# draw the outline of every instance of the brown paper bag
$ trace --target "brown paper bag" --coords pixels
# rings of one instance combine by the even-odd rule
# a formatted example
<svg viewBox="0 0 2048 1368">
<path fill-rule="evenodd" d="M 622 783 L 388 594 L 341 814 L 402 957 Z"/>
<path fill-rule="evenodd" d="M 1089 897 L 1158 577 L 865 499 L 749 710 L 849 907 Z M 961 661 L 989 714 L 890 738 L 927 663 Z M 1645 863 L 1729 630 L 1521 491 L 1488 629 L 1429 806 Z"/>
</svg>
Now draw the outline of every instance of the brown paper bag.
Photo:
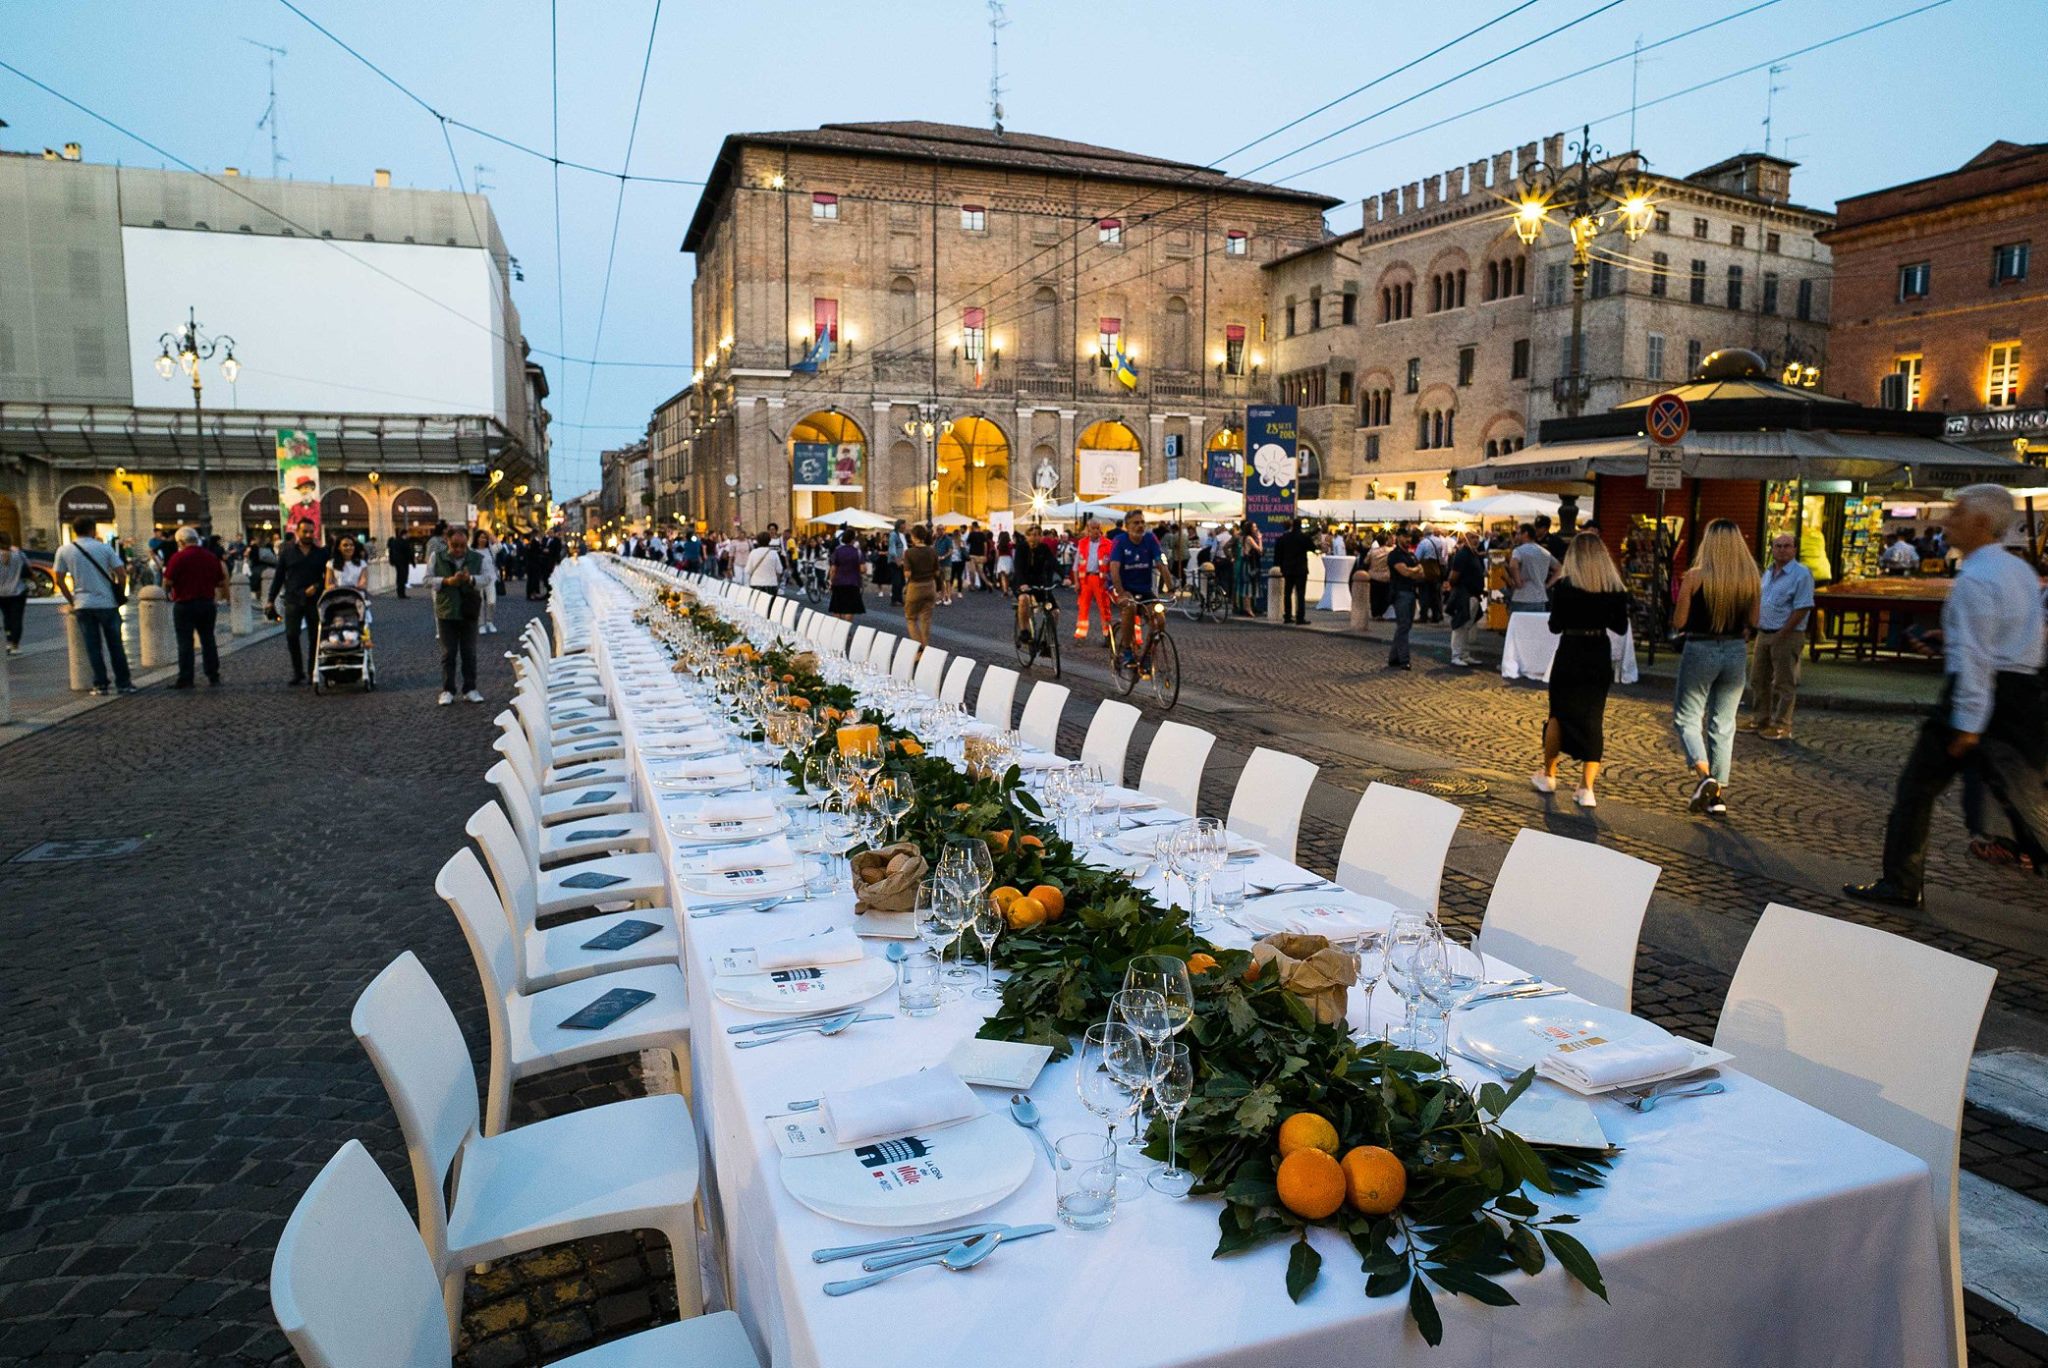
<svg viewBox="0 0 2048 1368">
<path fill-rule="evenodd" d="M 914 909 L 918 885 L 927 876 L 929 866 L 914 843 L 903 842 L 855 854 L 850 860 L 856 897 L 856 914 L 877 913 L 911 913 Z"/>
<path fill-rule="evenodd" d="M 1260 982 L 1276 969 L 1284 989 L 1303 999 L 1318 1024 L 1335 1024 L 1344 1021 L 1348 1006 L 1348 987 L 1357 981 L 1357 966 L 1352 956 L 1332 946 L 1324 936 L 1292 933 L 1275 933 L 1255 942 L 1252 951 Z"/>
</svg>

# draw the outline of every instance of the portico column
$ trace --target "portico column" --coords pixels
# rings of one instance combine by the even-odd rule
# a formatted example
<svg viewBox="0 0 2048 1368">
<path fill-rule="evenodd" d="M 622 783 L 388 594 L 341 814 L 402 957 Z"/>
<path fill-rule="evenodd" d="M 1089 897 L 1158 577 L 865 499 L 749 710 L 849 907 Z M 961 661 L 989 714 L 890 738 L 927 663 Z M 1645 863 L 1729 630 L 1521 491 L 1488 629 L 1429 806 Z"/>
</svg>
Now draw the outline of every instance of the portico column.
<svg viewBox="0 0 2048 1368">
<path fill-rule="evenodd" d="M 893 403 L 887 400 L 875 400 L 871 402 L 872 420 L 868 428 L 869 447 L 865 487 L 860 502 L 862 506 L 874 511 L 893 514 L 901 474 L 894 470 L 892 452 L 897 431 L 892 419 Z M 887 507 L 878 506 L 877 501 L 886 491 Z"/>
<path fill-rule="evenodd" d="M 1058 438 L 1058 458 L 1062 471 L 1062 484 L 1067 486 L 1066 499 L 1077 499 L 1081 497 L 1079 486 L 1079 473 L 1075 446 L 1076 438 L 1075 423 L 1078 410 L 1061 408 L 1057 411 L 1059 419 Z"/>
<path fill-rule="evenodd" d="M 1166 415 L 1153 411 L 1148 416 L 1148 447 L 1144 463 L 1147 483 L 1158 483 L 1164 479 L 1164 430 Z"/>
</svg>

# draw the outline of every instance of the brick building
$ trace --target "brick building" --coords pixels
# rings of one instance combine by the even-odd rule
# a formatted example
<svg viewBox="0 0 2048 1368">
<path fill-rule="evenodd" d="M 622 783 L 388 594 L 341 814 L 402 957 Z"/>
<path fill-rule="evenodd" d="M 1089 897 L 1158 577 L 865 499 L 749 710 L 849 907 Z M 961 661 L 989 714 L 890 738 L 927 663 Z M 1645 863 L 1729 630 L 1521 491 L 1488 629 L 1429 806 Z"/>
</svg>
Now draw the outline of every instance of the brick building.
<svg viewBox="0 0 2048 1368">
<path fill-rule="evenodd" d="M 1204 168 L 1045 136 L 905 121 L 728 136 L 682 243 L 697 259 L 692 311 L 698 374 L 676 400 L 688 411 L 687 437 L 663 442 L 691 515 L 723 529 L 789 522 L 849 504 L 902 515 L 953 510 L 977 517 L 1026 505 L 1038 490 L 1060 500 L 1095 491 L 1081 480 L 1084 453 L 1128 453 L 1085 462 L 1133 482 L 1201 472 L 1195 456 L 1213 444 L 1239 445 L 1244 404 L 1272 397 L 1264 264 L 1326 238 L 1321 214 L 1336 201 L 1318 194 L 1235 180 Z M 933 449 L 903 430 L 921 402 L 936 406 Z M 1119 351 L 1136 366 L 1133 388 L 1114 369 Z"/>
<path fill-rule="evenodd" d="M 1834 253 L 1839 284 L 1827 389 L 1860 402 L 1944 412 L 1949 440 L 2001 451 L 2031 440 L 2036 456 L 2048 450 L 2048 388 L 2042 384 L 2041 358 L 2048 353 L 2048 291 L 2031 272 L 2031 239 L 2048 239 L 2048 143 L 2025 145 L 1999 140 L 1954 171 L 1842 200 L 1836 226 L 1823 236 Z"/>
<path fill-rule="evenodd" d="M 1536 161 L 1556 168 L 1569 154 L 1562 134 L 1366 198 L 1362 229 L 1277 259 L 1267 269 L 1281 398 L 1300 404 L 1307 463 L 1321 467 L 1321 493 L 1331 497 L 1446 498 L 1449 470 L 1522 449 L 1543 420 L 1566 412 L 1566 389 L 1576 381 L 1591 414 L 1689 378 L 1704 356 L 1730 345 L 1758 351 L 1775 369 L 1792 361 L 1818 366 L 1823 361 L 1829 305 L 1829 253 L 1817 238 L 1831 216 L 1790 203 L 1790 161 L 1754 153 L 1736 156 L 1682 178 L 1654 174 L 1633 152 L 1613 162 L 1645 186 L 1656 208 L 1653 226 L 1635 243 L 1612 230 L 1596 240 L 1584 307 L 1582 364 L 1571 365 L 1570 235 L 1555 223 L 1525 248 L 1511 224 L 1517 181 Z"/>
</svg>

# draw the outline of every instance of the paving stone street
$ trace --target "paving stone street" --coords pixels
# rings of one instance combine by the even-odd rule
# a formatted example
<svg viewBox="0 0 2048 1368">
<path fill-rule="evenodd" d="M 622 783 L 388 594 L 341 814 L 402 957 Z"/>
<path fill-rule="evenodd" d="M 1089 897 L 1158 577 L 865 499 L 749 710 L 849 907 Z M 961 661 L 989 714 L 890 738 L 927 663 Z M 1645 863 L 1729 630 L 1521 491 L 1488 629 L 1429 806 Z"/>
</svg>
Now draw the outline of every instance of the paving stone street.
<svg viewBox="0 0 2048 1368">
<path fill-rule="evenodd" d="M 321 697 L 287 687 L 284 643 L 264 640 L 230 657 L 226 687 L 183 694 L 156 687 L 99 705 L 0 749 L 0 997 L 0 1166 L 11 1179 L 0 1215 L 0 1363 L 102 1366 L 292 1363 L 270 1316 L 266 1283 L 273 1245 L 293 1202 L 336 1145 L 359 1136 L 410 1202 L 411 1182 L 389 1101 L 347 1022 L 359 989 L 401 949 L 413 948 L 448 993 L 474 1054 L 487 1040 L 473 962 L 431 880 L 487 789 L 491 718 L 510 693 L 510 669 L 486 637 L 482 687 L 494 706 L 436 708 L 437 665 L 426 603 L 378 600 L 379 689 Z M 1304 863 L 1331 870 L 1357 793 L 1373 779 L 1452 789 L 1466 813 L 1444 886 L 1446 916 L 1476 926 L 1508 838 L 1527 825 L 1611 844 L 1663 867 L 1637 972 L 1637 1010 L 1686 1035 L 1709 1036 L 1748 927 L 1772 899 L 1881 925 L 1998 965 L 2002 977 L 1981 1047 L 2041 1052 L 2048 1041 L 2048 893 L 2036 882 L 1967 861 L 1952 804 L 1936 826 L 1938 894 L 1924 918 L 1875 913 L 1830 891 L 1872 860 L 1896 762 L 1915 722 L 1907 715 L 1805 710 L 1792 746 L 1740 739 L 1729 821 L 1711 825 L 1684 816 L 1664 688 L 1618 691 L 1608 719 L 1612 765 L 1596 819 L 1549 806 L 1526 786 L 1544 693 L 1445 664 L 1438 634 L 1421 636 L 1413 675 L 1381 671 L 1383 646 L 1246 624 L 1175 625 L 1187 683 L 1176 717 L 1219 734 L 1202 805 L 1220 816 L 1243 758 L 1259 743 L 1302 753 L 1324 769 L 1303 826 Z M 666 1246 L 644 1232 L 543 1250 L 470 1278 L 460 1363 L 478 1368 L 542 1363 L 609 1335 L 675 1315 Z M 2048 1202 L 2048 1135 L 1972 1094 L 1963 1143 L 1966 1174 L 2030 1203 Z M 620 1060 L 547 1078 L 517 1094 L 516 1119 L 643 1091 L 636 1060 Z M 1973 1364 L 2048 1364 L 2048 1337 L 1973 1291 L 1969 1299 Z M 1003 601 L 982 595 L 939 612 L 937 643 L 1008 664 Z M 1104 695 L 1108 675 L 1094 654 L 1069 660 L 1064 750 L 1078 748 L 1087 699 Z M 140 841 L 64 862 L 18 859 L 44 842 Z M 502 601 L 498 643 L 510 643 L 531 606 Z M 898 626 L 879 606 L 867 622 Z"/>
</svg>

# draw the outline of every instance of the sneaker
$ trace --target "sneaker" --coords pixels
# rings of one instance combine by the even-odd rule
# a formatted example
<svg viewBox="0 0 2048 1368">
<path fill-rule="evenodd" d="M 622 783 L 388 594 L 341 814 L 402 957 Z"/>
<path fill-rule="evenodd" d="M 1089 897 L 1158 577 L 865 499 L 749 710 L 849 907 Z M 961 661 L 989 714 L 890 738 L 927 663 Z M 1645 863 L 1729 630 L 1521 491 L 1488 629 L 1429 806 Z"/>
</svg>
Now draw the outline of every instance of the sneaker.
<svg viewBox="0 0 2048 1368">
<path fill-rule="evenodd" d="M 1531 776 L 1531 784 L 1534 791 L 1546 794 L 1556 793 L 1557 788 L 1556 778 L 1539 773 Z"/>
<path fill-rule="evenodd" d="M 481 704 L 486 701 L 484 696 L 478 690 L 472 689 L 465 692 L 463 696 L 465 701 L 472 704 Z"/>
<path fill-rule="evenodd" d="M 444 706 L 451 705 L 455 700 L 455 695 L 451 692 L 443 690 L 438 696 L 437 701 L 438 706 Z"/>
<path fill-rule="evenodd" d="M 1723 796 L 1717 786 L 1715 794 L 1709 801 L 1706 808 L 1707 814 L 1711 816 L 1725 816 L 1728 810 Z"/>
<path fill-rule="evenodd" d="M 1123 668 L 1128 669 L 1134 665 L 1135 661 L 1134 653 L 1130 651 L 1124 651 L 1120 658 L 1120 663 Z"/>
<path fill-rule="evenodd" d="M 1759 727 L 1756 733 L 1760 738 L 1773 741 L 1786 741 L 1790 739 L 1790 734 L 1788 730 L 1781 728 L 1763 728 Z"/>
<path fill-rule="evenodd" d="M 1695 814 L 1709 811 L 1711 805 L 1719 800 L 1719 784 L 1710 776 L 1703 776 L 1699 780 L 1689 802 L 1689 811 Z"/>
<path fill-rule="evenodd" d="M 97 697 L 105 696 L 111 692 L 109 688 L 102 686 L 95 686 L 89 689 L 90 696 Z"/>
<path fill-rule="evenodd" d="M 122 695 L 127 695 L 139 693 L 140 687 L 132 684 L 122 685 L 118 687 L 118 693 Z"/>
<path fill-rule="evenodd" d="M 1581 809 L 1590 809 L 1598 806 L 1597 796 L 1592 790 L 1585 788 L 1579 788 L 1574 795 L 1574 801 Z"/>
</svg>

